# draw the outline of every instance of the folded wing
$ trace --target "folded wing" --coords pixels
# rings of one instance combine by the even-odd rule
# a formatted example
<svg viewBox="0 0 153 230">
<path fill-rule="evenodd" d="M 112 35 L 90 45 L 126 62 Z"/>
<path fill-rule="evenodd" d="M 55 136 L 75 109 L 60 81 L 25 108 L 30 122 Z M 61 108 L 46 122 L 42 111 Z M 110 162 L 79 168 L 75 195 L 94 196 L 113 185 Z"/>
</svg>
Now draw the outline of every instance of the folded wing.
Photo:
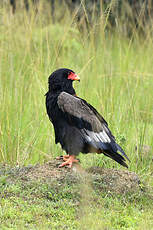
<svg viewBox="0 0 153 230">
<path fill-rule="evenodd" d="M 128 167 L 126 163 L 125 162 L 125 157 L 129 160 L 128 158 L 121 147 L 116 143 L 115 138 L 112 134 L 108 127 L 107 123 L 102 116 L 98 113 L 96 109 L 85 101 L 80 98 L 71 95 L 65 92 L 62 92 L 58 97 L 57 103 L 59 108 L 63 113 L 63 115 L 69 124 L 69 125 L 74 126 L 79 129 L 81 134 L 85 140 L 86 143 L 96 149 L 100 152 L 102 152 L 107 156 L 113 159 L 123 166 Z M 121 155 L 118 153 L 120 151 Z"/>
</svg>

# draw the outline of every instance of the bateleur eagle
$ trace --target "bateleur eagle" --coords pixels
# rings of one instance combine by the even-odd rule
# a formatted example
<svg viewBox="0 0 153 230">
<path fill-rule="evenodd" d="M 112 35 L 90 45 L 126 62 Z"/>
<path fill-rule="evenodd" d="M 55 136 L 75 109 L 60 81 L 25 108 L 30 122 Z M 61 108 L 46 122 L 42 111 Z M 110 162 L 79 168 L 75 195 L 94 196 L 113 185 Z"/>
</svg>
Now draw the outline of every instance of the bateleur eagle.
<svg viewBox="0 0 153 230">
<path fill-rule="evenodd" d="M 75 72 L 69 69 L 63 68 L 55 71 L 50 75 L 48 81 L 49 85 L 49 89 L 46 95 L 46 107 L 48 116 L 54 127 L 55 135 L 55 144 L 60 143 L 62 148 L 66 151 L 67 155 L 63 156 L 64 162 L 59 166 L 62 167 L 68 164 L 68 167 L 72 167 L 73 162 L 78 162 L 76 157 L 80 152 L 85 153 L 102 153 L 107 156 L 111 158 L 123 166 L 128 167 L 125 161 L 125 157 L 129 160 L 123 150 L 116 142 L 115 138 L 112 134 L 108 127 L 107 123 L 104 119 L 97 111 L 93 106 L 89 104 L 84 100 L 78 97 L 72 85 L 73 81 L 81 79 L 75 74 Z"/>
</svg>

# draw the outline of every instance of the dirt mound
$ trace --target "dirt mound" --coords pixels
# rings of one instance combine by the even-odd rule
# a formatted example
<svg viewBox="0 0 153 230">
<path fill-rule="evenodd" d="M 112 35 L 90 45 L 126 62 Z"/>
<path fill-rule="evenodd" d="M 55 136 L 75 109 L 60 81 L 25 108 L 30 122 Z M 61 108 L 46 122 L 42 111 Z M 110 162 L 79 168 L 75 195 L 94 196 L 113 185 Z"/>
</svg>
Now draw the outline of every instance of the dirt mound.
<svg viewBox="0 0 153 230">
<path fill-rule="evenodd" d="M 35 181 L 43 183 L 47 183 L 52 184 L 53 182 L 59 184 L 68 184 L 70 185 L 75 184 L 86 183 L 90 184 L 93 189 L 102 191 L 111 192 L 119 194 L 123 194 L 124 193 L 140 191 L 141 189 L 139 177 L 135 173 L 127 171 L 112 169 L 105 169 L 98 167 L 92 167 L 85 170 L 79 165 L 75 164 L 72 169 L 66 168 L 60 168 L 58 167 L 62 160 L 54 160 L 41 165 L 37 164 L 34 166 L 30 165 L 26 167 L 17 167 L 11 168 L 3 167 L 0 171 L 0 175 L 7 175 L 7 180 L 9 183 L 13 183 L 17 180 L 26 183 L 26 182 Z"/>
<path fill-rule="evenodd" d="M 108 191 L 117 193 L 121 194 L 129 192 L 136 191 L 140 190 L 140 182 L 139 178 L 136 174 L 132 172 L 119 170 L 111 169 L 105 169 L 98 167 L 93 167 L 87 170 L 91 175 L 92 173 L 93 181 L 96 182 L 98 185 L 99 189 L 104 189 Z"/>
</svg>

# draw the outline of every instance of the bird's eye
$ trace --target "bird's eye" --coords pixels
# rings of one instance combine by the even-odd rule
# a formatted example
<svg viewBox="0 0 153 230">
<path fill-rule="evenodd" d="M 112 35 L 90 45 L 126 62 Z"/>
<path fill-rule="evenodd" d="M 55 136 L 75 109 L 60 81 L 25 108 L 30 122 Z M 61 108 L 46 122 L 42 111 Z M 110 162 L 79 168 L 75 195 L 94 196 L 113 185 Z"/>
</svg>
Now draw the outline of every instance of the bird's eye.
<svg viewBox="0 0 153 230">
<path fill-rule="evenodd" d="M 73 72 L 69 71 L 68 74 L 68 76 Z"/>
<path fill-rule="evenodd" d="M 74 73 L 69 71 L 68 73 L 68 77 L 66 78 L 71 79 L 74 74 Z"/>
</svg>

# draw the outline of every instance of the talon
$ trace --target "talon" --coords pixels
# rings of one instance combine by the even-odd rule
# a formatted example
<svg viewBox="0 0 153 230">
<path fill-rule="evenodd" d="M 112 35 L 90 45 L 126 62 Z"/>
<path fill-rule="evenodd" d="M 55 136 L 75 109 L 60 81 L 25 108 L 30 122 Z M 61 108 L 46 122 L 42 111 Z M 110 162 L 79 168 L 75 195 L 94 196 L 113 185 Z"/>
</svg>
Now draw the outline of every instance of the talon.
<svg viewBox="0 0 153 230">
<path fill-rule="evenodd" d="M 65 162 L 69 157 L 69 155 L 63 155 L 56 157 L 56 160 L 62 160 L 62 158 Z"/>
<path fill-rule="evenodd" d="M 75 157 L 75 155 L 70 155 L 68 159 L 64 158 L 66 159 L 65 162 L 64 162 L 60 165 L 58 166 L 61 167 L 68 165 L 69 169 L 70 168 L 72 167 L 73 163 L 78 163 L 79 162 Z"/>
</svg>

